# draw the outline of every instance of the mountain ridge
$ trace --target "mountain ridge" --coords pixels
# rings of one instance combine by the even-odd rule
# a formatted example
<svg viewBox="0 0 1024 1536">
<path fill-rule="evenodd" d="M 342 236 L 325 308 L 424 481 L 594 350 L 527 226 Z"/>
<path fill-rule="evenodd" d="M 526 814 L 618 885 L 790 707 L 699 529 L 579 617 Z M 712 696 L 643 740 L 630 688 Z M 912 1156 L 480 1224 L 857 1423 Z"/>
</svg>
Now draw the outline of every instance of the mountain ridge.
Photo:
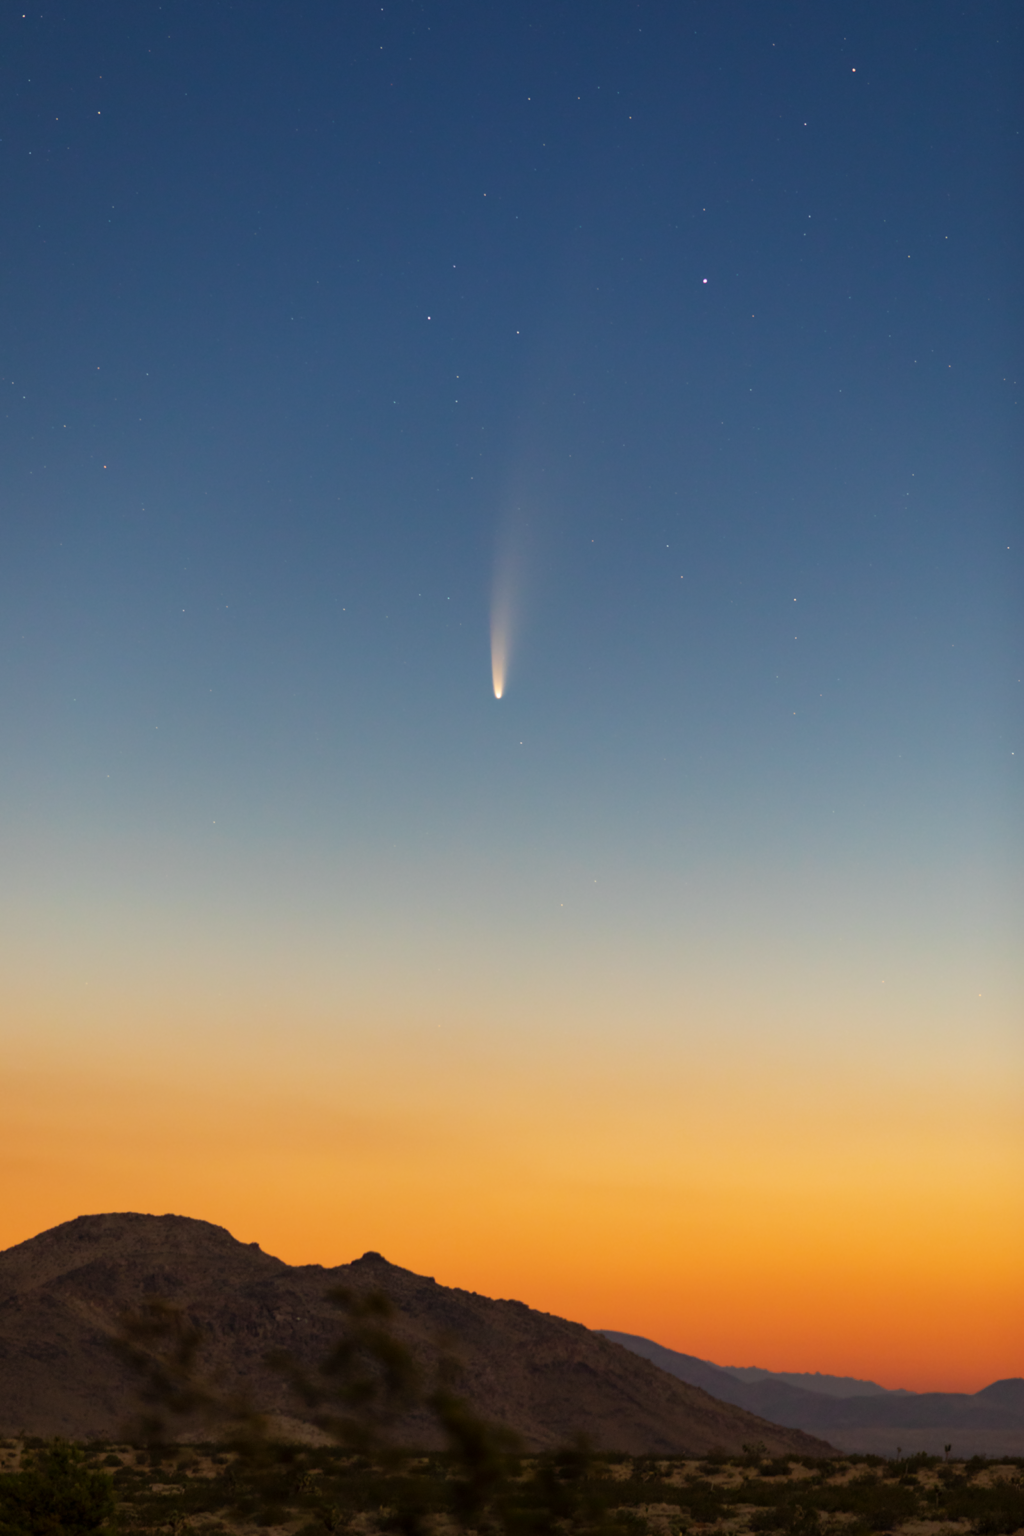
<svg viewBox="0 0 1024 1536">
<path fill-rule="evenodd" d="M 601 1329 L 608 1336 L 680 1379 L 701 1386 L 720 1398 L 771 1420 L 823 1436 L 844 1450 L 893 1453 L 896 1448 L 941 1450 L 955 1438 L 961 1449 L 977 1445 L 979 1454 L 1024 1454 L 1024 1378 L 1008 1378 L 992 1383 L 975 1394 L 890 1392 L 841 1397 L 796 1386 L 783 1379 L 744 1381 L 727 1370 L 639 1336 Z"/>
<path fill-rule="evenodd" d="M 341 1320 L 325 1294 L 342 1284 L 357 1292 L 384 1290 L 395 1304 L 394 1333 L 428 1371 L 445 1339 L 455 1340 L 462 1363 L 460 1390 L 482 1417 L 513 1429 L 530 1450 L 550 1449 L 584 1433 L 600 1448 L 643 1454 L 730 1450 L 759 1439 L 775 1454 L 830 1455 L 829 1443 L 797 1429 L 777 1426 L 682 1381 L 583 1325 L 507 1301 L 443 1286 L 370 1252 L 344 1266 L 289 1265 L 253 1244 L 241 1244 L 223 1228 L 187 1216 L 110 1213 L 76 1218 L 0 1253 L 0 1433 L 58 1434 L 77 1439 L 118 1435 L 131 1411 L 136 1380 L 110 1347 L 124 1317 L 158 1296 L 180 1307 L 203 1334 L 202 1369 L 232 1391 L 246 1392 L 259 1409 L 289 1419 L 301 1435 L 304 1415 L 281 1378 L 264 1365 L 270 1351 L 285 1351 L 310 1369 L 325 1357 L 341 1330 Z M 430 1450 L 440 1444 L 434 1422 L 421 1410 L 400 1424 L 402 1439 Z"/>
<path fill-rule="evenodd" d="M 839 1377 L 828 1373 L 816 1372 L 780 1372 L 758 1367 L 740 1367 L 729 1365 L 718 1367 L 740 1380 L 751 1383 L 763 1380 L 777 1381 L 805 1390 L 814 1391 L 833 1397 L 917 1395 L 903 1388 L 889 1389 L 871 1380 L 849 1377 Z"/>
</svg>

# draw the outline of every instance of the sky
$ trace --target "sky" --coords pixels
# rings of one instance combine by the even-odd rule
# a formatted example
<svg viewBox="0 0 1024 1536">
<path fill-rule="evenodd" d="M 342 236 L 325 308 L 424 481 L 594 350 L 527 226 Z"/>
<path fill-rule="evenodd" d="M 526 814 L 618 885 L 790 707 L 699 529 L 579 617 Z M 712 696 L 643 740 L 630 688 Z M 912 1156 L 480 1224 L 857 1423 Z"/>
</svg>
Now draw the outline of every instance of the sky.
<svg viewBox="0 0 1024 1536">
<path fill-rule="evenodd" d="M 1024 1133 L 1020 319 L 1021 10 L 936 0 L 600 0 L 446 0 L 97 0 L 79 5 L 0 13 L 0 717 L 0 1248 L 88 1211 L 172 1211 L 215 1222 L 291 1262 L 343 1263 L 371 1249 L 416 1272 L 730 1364 L 867 1376 L 891 1387 L 971 1391 L 1024 1370 Z"/>
</svg>

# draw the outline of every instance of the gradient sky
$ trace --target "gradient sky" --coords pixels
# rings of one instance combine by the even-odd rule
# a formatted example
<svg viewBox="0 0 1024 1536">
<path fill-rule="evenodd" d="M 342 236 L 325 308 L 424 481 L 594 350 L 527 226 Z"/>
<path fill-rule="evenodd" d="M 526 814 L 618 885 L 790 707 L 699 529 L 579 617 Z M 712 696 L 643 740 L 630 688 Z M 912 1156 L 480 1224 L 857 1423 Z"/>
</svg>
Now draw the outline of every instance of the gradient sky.
<svg viewBox="0 0 1024 1536">
<path fill-rule="evenodd" d="M 408 1268 L 724 1362 L 870 1376 L 890 1386 L 974 1389 L 1024 1370 L 1024 1060 L 1019 312 L 1022 12 L 1012 4 L 519 0 L 503 7 L 457 0 L 94 0 L 0 15 L 3 345 L 0 384 L 0 1247 L 88 1211 L 171 1210 L 216 1222 L 292 1262 L 342 1263 L 373 1247 Z M 492 691 L 491 619 L 508 654 L 503 698 Z"/>
</svg>

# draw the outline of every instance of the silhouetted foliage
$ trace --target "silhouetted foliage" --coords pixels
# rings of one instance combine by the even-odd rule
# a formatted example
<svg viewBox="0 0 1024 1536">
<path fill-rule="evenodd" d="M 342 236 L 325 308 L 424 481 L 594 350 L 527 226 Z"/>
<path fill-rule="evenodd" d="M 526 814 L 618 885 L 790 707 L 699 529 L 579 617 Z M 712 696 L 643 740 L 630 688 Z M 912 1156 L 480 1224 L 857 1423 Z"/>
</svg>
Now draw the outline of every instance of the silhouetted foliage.
<svg viewBox="0 0 1024 1536">
<path fill-rule="evenodd" d="M 122 1333 L 112 1342 L 114 1350 L 136 1375 L 143 1410 L 129 1434 L 155 1448 L 160 1446 L 188 1421 L 233 1421 L 240 1436 L 258 1439 L 265 1433 L 264 1419 L 243 1400 L 222 1394 L 199 1373 L 198 1357 L 202 1342 L 202 1331 L 188 1319 L 182 1309 L 158 1297 L 147 1301 L 141 1313 L 122 1319 Z"/>
<path fill-rule="evenodd" d="M 312 1410 L 312 1422 L 333 1436 L 341 1444 L 361 1454 L 383 1456 L 395 1450 L 390 1438 L 397 1421 L 421 1401 L 420 1371 L 409 1349 L 393 1336 L 388 1326 L 395 1312 L 389 1298 L 382 1292 L 361 1294 L 342 1287 L 328 1293 L 328 1298 L 343 1314 L 348 1325 L 317 1371 L 311 1372 L 285 1351 L 275 1351 L 266 1357 L 266 1363 L 284 1378 L 307 1409 Z"/>
<path fill-rule="evenodd" d="M 22 1470 L 0 1478 L 0 1536 L 98 1536 L 113 1531 L 116 1507 L 111 1476 L 89 1469 L 83 1450 L 66 1442 L 56 1441 L 28 1454 Z"/>
<path fill-rule="evenodd" d="M 504 1487 L 520 1445 L 513 1431 L 485 1422 L 455 1390 L 459 1363 L 447 1353 L 438 1358 L 434 1380 L 426 1384 L 411 1351 L 391 1331 L 395 1308 L 383 1292 L 359 1293 L 340 1287 L 327 1296 L 345 1318 L 341 1335 L 324 1360 L 313 1371 L 281 1350 L 267 1356 L 265 1363 L 288 1383 L 311 1422 L 367 1464 L 387 1471 L 408 1460 L 411 1452 L 394 1438 L 401 1420 L 414 1410 L 425 1411 L 444 1435 L 446 1449 L 443 1500 L 429 1500 L 410 1483 L 390 1516 L 395 1528 L 414 1536 L 428 1512 L 444 1512 L 464 1525 L 478 1520 Z M 154 1299 L 140 1316 L 126 1318 L 116 1349 L 138 1375 L 145 1411 L 136 1427 L 158 1456 L 175 1419 L 181 1429 L 190 1420 L 216 1421 L 234 1427 L 227 1440 L 239 1457 L 224 1473 L 227 1484 L 262 1474 L 261 1487 L 234 1500 L 237 1512 L 251 1514 L 262 1500 L 264 1511 L 288 1490 L 271 1487 L 265 1471 L 287 1453 L 269 1439 L 265 1419 L 243 1401 L 220 1393 L 198 1370 L 202 1333 L 171 1303 Z M 337 1523 L 336 1506 L 323 1507 L 318 1516 L 329 1531 Z"/>
</svg>

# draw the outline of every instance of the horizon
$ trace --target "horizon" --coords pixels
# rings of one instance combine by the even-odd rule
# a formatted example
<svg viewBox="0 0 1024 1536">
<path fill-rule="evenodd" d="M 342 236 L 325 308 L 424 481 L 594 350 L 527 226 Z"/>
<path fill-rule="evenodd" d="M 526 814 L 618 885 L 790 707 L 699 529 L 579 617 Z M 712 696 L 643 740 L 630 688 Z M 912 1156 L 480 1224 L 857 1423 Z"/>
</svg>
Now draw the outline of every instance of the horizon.
<svg viewBox="0 0 1024 1536">
<path fill-rule="evenodd" d="M 0 17 L 0 168 L 7 219 L 0 467 L 0 1176 L 4 1249 L 87 1210 L 192 1210 L 287 1259 L 328 1264 L 376 1248 L 418 1273 L 708 1358 L 744 1358 L 919 1390 L 973 1390 L 1024 1371 L 1022 644 L 1019 427 L 1020 97 L 1024 12 L 1002 0 L 971 14 L 928 4 L 643 0 L 483 8 L 466 0 L 95 1 L 87 8 Z"/>
<path fill-rule="evenodd" d="M 263 1255 L 291 1267 L 318 1267 L 327 1270 L 343 1267 L 369 1257 L 381 1260 L 390 1266 L 435 1282 L 440 1285 L 476 1294 L 491 1294 L 483 1292 L 472 1292 L 470 1287 L 451 1280 L 439 1280 L 437 1276 L 396 1262 L 378 1249 L 368 1249 L 353 1257 L 327 1266 L 316 1260 L 289 1260 L 271 1252 L 257 1240 L 239 1238 L 221 1223 L 207 1221 L 203 1218 L 187 1216 L 179 1212 L 107 1211 L 84 1213 L 21 1240 L 26 1243 L 78 1220 L 87 1220 L 101 1216 L 130 1216 L 173 1217 L 180 1220 L 199 1222 L 225 1232 L 235 1242 L 244 1247 L 256 1246 Z M 592 1332 L 625 1334 L 691 1358 L 724 1372 L 763 1370 L 772 1375 L 821 1376 L 831 1380 L 847 1379 L 860 1383 L 871 1382 L 889 1392 L 906 1392 L 916 1396 L 917 1391 L 932 1392 L 977 1392 L 1001 1380 L 1024 1379 L 1020 1376 L 995 1377 L 976 1389 L 933 1386 L 921 1389 L 888 1386 L 869 1377 L 853 1376 L 848 1372 L 780 1366 L 767 1367 L 755 1364 L 743 1366 L 721 1364 L 717 1361 L 695 1354 L 692 1350 L 622 1328 L 611 1328 L 606 1324 L 596 1324 L 565 1315 L 567 1321 L 580 1322 Z M 491 1300 L 512 1301 L 542 1312 L 546 1310 L 522 1298 L 494 1293 Z M 8 1250 L 0 1247 L 0 1257 Z M 6 1247 L 17 1247 L 17 1242 Z"/>
</svg>

